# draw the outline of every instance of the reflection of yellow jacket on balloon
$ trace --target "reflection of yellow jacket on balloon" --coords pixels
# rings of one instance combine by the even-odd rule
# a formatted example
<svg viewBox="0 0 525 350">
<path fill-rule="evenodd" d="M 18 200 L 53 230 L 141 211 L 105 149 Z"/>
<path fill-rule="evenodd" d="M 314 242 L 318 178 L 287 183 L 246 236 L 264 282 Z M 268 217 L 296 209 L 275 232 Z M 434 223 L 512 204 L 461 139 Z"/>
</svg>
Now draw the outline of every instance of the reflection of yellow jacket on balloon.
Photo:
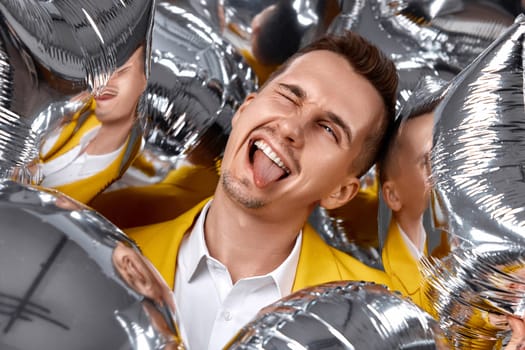
<svg viewBox="0 0 525 350">
<path fill-rule="evenodd" d="M 426 307 L 422 289 L 423 275 L 420 270 L 419 261 L 417 261 L 409 250 L 402 236 L 397 223 L 395 219 L 392 219 L 389 228 L 385 243 L 382 252 L 382 260 L 385 271 L 391 280 L 392 289 L 400 291 L 403 295 L 411 298 L 414 303 L 423 308 Z M 441 244 L 433 250 L 432 256 L 437 257 L 442 257 L 444 252 L 448 252 L 448 243 L 444 232 L 442 236 Z M 428 257 L 428 252 L 425 245 L 424 255 Z"/>
<path fill-rule="evenodd" d="M 212 195 L 218 182 L 218 174 L 216 168 L 194 165 L 185 165 L 170 172 L 161 182 L 149 185 L 128 187 L 102 193 L 89 204 L 115 224 L 122 229 L 153 224 L 173 219 L 190 209 L 204 199 Z"/>
<path fill-rule="evenodd" d="M 327 282 L 339 280 L 366 280 L 390 286 L 389 279 L 383 272 L 367 266 L 350 256 L 326 244 L 308 223 L 303 228 L 302 244 L 294 283 L 292 289 L 293 291 Z M 190 230 L 202 208 L 208 200 L 206 200 L 179 217 L 173 220 L 149 226 L 134 228 L 126 232 L 136 241 L 146 257 L 154 264 L 171 288 L 174 286 L 177 256 L 182 239 L 185 233 Z"/>
<path fill-rule="evenodd" d="M 82 179 L 56 186 L 53 187 L 83 203 L 87 203 L 93 198 L 121 176 L 140 150 L 142 133 L 140 126 L 136 123 L 133 127 L 123 147 L 116 157 L 107 167 L 93 175 Z M 79 145 L 81 139 L 85 134 L 102 124 L 97 119 L 93 111 L 93 103 L 90 108 L 80 113 L 64 126 L 53 145 L 44 153 L 40 155 L 41 162 L 45 163 L 58 158 Z"/>
<path fill-rule="evenodd" d="M 369 184 L 360 188 L 357 195 L 350 201 L 342 207 L 328 211 L 329 215 L 335 218 L 340 219 L 348 240 L 361 247 L 368 247 L 379 248 L 378 233 L 377 235 L 378 221 L 377 217 L 378 209 L 378 180 L 375 175 Z"/>
<path fill-rule="evenodd" d="M 258 79 L 258 84 L 263 85 L 270 76 L 279 66 L 277 65 L 265 65 L 257 61 L 250 51 L 247 49 L 243 49 L 239 51 L 244 57 L 255 73 Z"/>
</svg>

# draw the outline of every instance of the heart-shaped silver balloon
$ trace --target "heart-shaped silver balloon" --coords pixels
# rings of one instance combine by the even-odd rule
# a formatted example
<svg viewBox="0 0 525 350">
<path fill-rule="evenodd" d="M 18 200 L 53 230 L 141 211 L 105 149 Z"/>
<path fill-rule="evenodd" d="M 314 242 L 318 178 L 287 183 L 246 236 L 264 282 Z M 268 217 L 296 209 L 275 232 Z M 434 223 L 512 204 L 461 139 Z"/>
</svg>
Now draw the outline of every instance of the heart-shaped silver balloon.
<svg viewBox="0 0 525 350">
<path fill-rule="evenodd" d="M 144 258 L 137 247 L 125 234 L 96 212 L 58 192 L 29 186 L 6 180 L 0 181 L 0 348 L 5 349 L 160 349 L 180 349 L 182 345 L 175 321 L 175 309 L 172 292 L 149 261 Z"/>
</svg>

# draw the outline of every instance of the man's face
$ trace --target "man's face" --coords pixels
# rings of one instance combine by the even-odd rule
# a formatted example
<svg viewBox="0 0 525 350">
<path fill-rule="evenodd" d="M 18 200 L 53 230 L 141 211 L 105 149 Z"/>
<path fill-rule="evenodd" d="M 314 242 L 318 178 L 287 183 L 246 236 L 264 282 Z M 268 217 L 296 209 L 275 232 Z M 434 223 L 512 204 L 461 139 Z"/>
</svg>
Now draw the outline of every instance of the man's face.
<svg viewBox="0 0 525 350">
<path fill-rule="evenodd" d="M 318 204 L 330 206 L 334 203 L 323 199 L 336 197 L 341 186 L 348 184 L 349 199 L 358 191 L 358 182 L 355 171 L 350 171 L 352 162 L 360 152 L 366 136 L 371 132 L 375 132 L 384 112 L 382 99 L 371 83 L 356 73 L 343 57 L 328 51 L 314 51 L 297 58 L 283 73 L 273 79 L 256 95 L 250 95 L 233 118 L 233 126 L 222 163 L 222 177 L 220 185 L 231 198 L 249 208 L 268 207 L 271 203 L 279 215 L 304 214 Z"/>
<path fill-rule="evenodd" d="M 395 182 L 402 205 L 402 209 L 409 215 L 414 218 L 421 218 L 428 205 L 431 185 L 430 178 L 430 165 L 429 158 L 432 145 L 433 115 L 431 112 L 412 119 L 408 119 L 401 131 L 398 139 L 399 145 L 399 151 L 395 155 L 398 169 L 392 179 Z"/>
<path fill-rule="evenodd" d="M 95 113 L 98 119 L 103 123 L 108 123 L 126 121 L 135 118 L 135 110 L 140 96 L 143 92 L 146 86 L 147 81 L 144 71 L 143 48 L 139 47 L 123 65 L 117 69 L 108 82 L 101 94 L 95 97 L 96 105 Z"/>
</svg>

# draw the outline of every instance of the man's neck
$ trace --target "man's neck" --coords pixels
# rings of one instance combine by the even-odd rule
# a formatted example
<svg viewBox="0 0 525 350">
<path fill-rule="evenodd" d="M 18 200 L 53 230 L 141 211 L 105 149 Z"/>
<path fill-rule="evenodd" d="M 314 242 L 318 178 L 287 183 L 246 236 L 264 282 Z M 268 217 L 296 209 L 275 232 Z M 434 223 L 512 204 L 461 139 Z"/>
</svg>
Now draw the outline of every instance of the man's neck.
<svg viewBox="0 0 525 350">
<path fill-rule="evenodd" d="M 298 218 L 287 222 L 269 220 L 267 216 L 259 215 L 259 209 L 247 209 L 232 200 L 223 193 L 217 191 L 208 212 L 205 224 L 205 234 L 206 242 L 210 255 L 222 262 L 229 269 L 233 284 L 240 279 L 269 273 L 282 264 L 289 255 L 295 243 L 297 237 L 305 221 Z"/>
<path fill-rule="evenodd" d="M 86 153 L 93 155 L 100 155 L 110 153 L 120 148 L 128 138 L 131 129 L 133 125 L 133 120 L 130 120 L 125 123 L 102 124 L 96 135 L 86 148 Z"/>
<path fill-rule="evenodd" d="M 421 226 L 422 218 L 420 217 L 416 218 L 405 215 L 397 215 L 393 215 L 398 224 L 404 232 L 414 245 L 416 247 L 420 247 L 424 238 L 422 234 Z"/>
</svg>

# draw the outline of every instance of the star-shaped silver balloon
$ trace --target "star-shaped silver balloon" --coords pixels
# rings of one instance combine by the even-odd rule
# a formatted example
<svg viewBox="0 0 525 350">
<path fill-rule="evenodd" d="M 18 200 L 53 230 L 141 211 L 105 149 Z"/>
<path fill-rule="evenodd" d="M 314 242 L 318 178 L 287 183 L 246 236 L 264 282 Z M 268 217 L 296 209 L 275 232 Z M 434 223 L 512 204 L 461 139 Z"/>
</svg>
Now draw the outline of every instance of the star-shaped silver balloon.
<svg viewBox="0 0 525 350">
<path fill-rule="evenodd" d="M 512 26 L 451 82 L 443 100 L 436 110 L 432 154 L 432 178 L 434 185 L 434 212 L 437 226 L 453 235 L 455 244 L 450 255 L 434 265 L 428 264 L 425 269 L 428 279 L 426 293 L 430 300 L 429 304 L 451 336 L 456 337 L 460 346 L 467 347 L 474 341 L 497 342 L 505 333 L 506 325 L 497 324 L 498 315 L 525 316 L 525 180 L 523 168 L 525 161 L 525 116 L 523 56 L 523 45 L 525 41 L 525 17 L 520 16 Z M 485 329 L 480 339 L 473 332 L 478 329 Z"/>
</svg>

